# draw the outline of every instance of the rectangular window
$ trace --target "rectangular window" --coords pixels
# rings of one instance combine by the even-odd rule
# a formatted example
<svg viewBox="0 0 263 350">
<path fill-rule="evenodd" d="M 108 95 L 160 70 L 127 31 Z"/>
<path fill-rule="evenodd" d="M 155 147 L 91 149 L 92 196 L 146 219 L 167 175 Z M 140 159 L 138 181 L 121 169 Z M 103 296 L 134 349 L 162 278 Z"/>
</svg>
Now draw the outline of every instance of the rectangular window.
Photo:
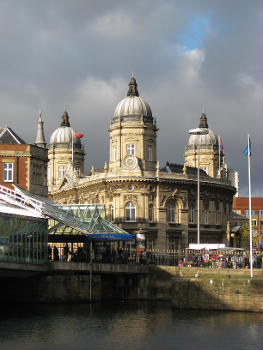
<svg viewBox="0 0 263 350">
<path fill-rule="evenodd" d="M 116 145 L 113 145 L 112 152 L 112 160 L 115 161 L 116 161 L 117 157 L 116 158 L 117 153 L 117 149 Z"/>
<path fill-rule="evenodd" d="M 175 250 L 175 243 L 174 239 L 170 239 L 172 240 L 169 240 L 169 249 L 171 250 Z"/>
<path fill-rule="evenodd" d="M 150 250 L 154 249 L 154 243 L 152 239 L 150 239 L 149 242 L 149 248 Z"/>
<path fill-rule="evenodd" d="M 110 221 L 114 221 L 114 207 L 112 206 L 110 206 Z"/>
<path fill-rule="evenodd" d="M 175 209 L 173 204 L 170 204 L 168 207 L 168 222 L 174 222 L 174 209 Z"/>
<path fill-rule="evenodd" d="M 216 225 L 219 225 L 220 222 L 219 221 L 220 216 L 218 211 L 216 211 Z"/>
<path fill-rule="evenodd" d="M 60 166 L 58 170 L 59 170 L 58 178 L 61 179 L 62 179 L 64 175 L 64 171 L 66 169 L 62 166 Z"/>
<path fill-rule="evenodd" d="M 149 207 L 149 221 L 153 221 L 153 204 L 150 204 Z"/>
<path fill-rule="evenodd" d="M 135 144 L 126 144 L 126 154 L 135 155 Z"/>
<path fill-rule="evenodd" d="M 204 210 L 203 214 L 204 216 L 203 221 L 204 219 L 204 224 L 208 224 L 208 211 L 206 210 Z"/>
<path fill-rule="evenodd" d="M 148 145 L 147 148 L 147 159 L 148 161 L 152 161 L 152 145 Z"/>
<path fill-rule="evenodd" d="M 129 202 L 125 207 L 125 217 L 126 221 L 136 221 L 136 209 L 135 205 L 131 202 Z"/>
<path fill-rule="evenodd" d="M 3 163 L 3 178 L 4 182 L 13 182 L 13 176 L 14 164 L 12 163 Z"/>
<path fill-rule="evenodd" d="M 189 208 L 189 223 L 194 223 L 194 209 L 193 208 Z"/>
</svg>

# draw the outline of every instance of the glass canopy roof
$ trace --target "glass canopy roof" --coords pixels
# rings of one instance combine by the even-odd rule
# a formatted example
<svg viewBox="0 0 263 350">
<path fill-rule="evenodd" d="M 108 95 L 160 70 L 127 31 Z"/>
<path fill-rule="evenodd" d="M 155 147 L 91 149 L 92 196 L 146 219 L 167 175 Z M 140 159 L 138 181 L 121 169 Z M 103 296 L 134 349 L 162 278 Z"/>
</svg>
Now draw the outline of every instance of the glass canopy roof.
<svg viewBox="0 0 263 350">
<path fill-rule="evenodd" d="M 49 218 L 49 233 L 66 234 L 85 234 L 88 240 L 106 240 L 111 241 L 122 240 L 132 240 L 132 235 L 104 219 L 105 217 L 105 208 L 103 204 L 83 204 L 61 205 L 57 205 L 48 199 L 43 197 L 38 196 L 28 192 L 20 187 L 14 185 L 15 190 L 11 190 L 3 186 L 0 186 L 0 195 L 1 199 L 12 205 L 28 211 L 29 213 L 33 212 L 39 214 L 43 217 Z"/>
</svg>

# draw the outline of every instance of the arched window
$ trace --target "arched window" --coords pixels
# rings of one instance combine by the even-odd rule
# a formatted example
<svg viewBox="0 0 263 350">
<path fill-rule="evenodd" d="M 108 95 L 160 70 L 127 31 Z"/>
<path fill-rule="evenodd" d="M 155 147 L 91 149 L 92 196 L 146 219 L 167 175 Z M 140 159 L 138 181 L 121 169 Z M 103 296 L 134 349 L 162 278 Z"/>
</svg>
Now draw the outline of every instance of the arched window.
<svg viewBox="0 0 263 350">
<path fill-rule="evenodd" d="M 153 221 L 154 219 L 153 208 L 153 204 L 150 204 L 149 207 L 149 221 Z"/>
<path fill-rule="evenodd" d="M 169 204 L 168 207 L 168 222 L 174 222 L 175 218 L 175 208 L 174 204 Z"/>
<path fill-rule="evenodd" d="M 112 161 L 116 161 L 117 157 L 117 146 L 115 145 L 113 145 L 112 150 Z"/>
<path fill-rule="evenodd" d="M 136 221 L 136 207 L 132 202 L 128 202 L 125 207 L 125 220 L 128 221 Z"/>
</svg>

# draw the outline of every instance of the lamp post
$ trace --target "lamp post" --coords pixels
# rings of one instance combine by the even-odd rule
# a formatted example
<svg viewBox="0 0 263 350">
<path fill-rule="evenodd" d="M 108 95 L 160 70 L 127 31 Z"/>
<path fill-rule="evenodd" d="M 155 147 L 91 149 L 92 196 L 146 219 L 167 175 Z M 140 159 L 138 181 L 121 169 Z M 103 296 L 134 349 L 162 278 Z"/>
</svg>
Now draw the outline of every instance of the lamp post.
<svg viewBox="0 0 263 350">
<path fill-rule="evenodd" d="M 200 244 L 200 167 L 200 145 L 198 141 L 197 143 L 198 162 L 197 167 L 197 244 Z M 190 129 L 189 132 L 190 135 L 194 135 L 199 136 L 208 134 L 208 129 L 204 128 L 197 128 L 195 129 Z M 199 138 L 198 136 L 198 140 L 199 142 Z"/>
</svg>

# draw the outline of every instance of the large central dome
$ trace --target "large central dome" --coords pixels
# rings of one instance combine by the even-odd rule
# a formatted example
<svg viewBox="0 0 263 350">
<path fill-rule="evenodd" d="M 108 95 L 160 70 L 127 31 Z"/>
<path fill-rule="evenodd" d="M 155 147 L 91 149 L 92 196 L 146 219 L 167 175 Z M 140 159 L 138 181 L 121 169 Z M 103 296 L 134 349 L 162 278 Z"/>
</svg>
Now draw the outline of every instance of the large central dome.
<svg viewBox="0 0 263 350">
<path fill-rule="evenodd" d="M 113 121 L 114 122 L 121 120 L 122 121 L 139 121 L 142 115 L 144 117 L 144 121 L 152 123 L 153 121 L 151 109 L 148 103 L 143 99 L 139 95 L 137 88 L 137 84 L 136 80 L 133 75 L 129 84 L 129 89 L 127 95 L 127 97 L 120 101 L 115 109 Z"/>
</svg>

